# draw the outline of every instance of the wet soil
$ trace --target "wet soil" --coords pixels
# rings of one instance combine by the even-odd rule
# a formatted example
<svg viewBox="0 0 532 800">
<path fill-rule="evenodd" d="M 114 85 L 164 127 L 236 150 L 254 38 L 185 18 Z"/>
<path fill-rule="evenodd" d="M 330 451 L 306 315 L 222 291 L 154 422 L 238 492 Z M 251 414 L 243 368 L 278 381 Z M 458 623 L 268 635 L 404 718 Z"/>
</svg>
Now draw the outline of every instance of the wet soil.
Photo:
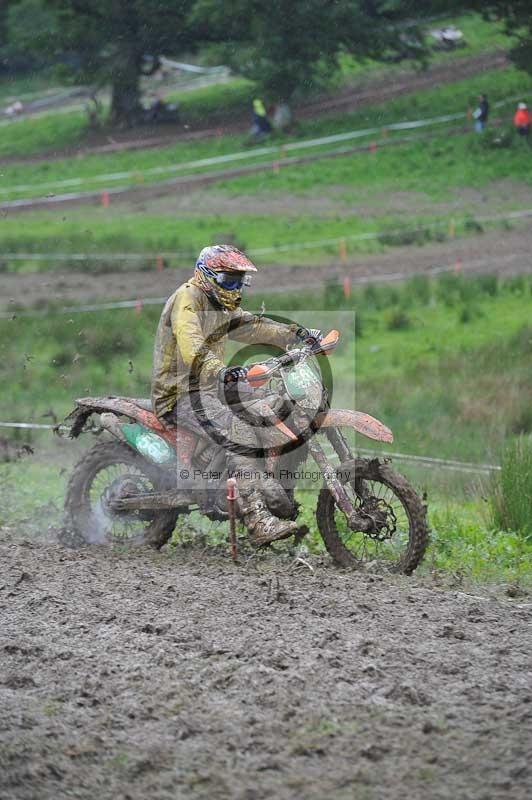
<svg viewBox="0 0 532 800">
<path fill-rule="evenodd" d="M 327 281 L 349 277 L 354 284 L 375 281 L 395 280 L 441 268 L 453 267 L 465 274 L 493 272 L 502 275 L 531 272 L 532 233 L 526 220 L 519 227 L 509 231 L 493 230 L 480 235 L 428 244 L 422 247 L 396 247 L 384 253 L 350 256 L 343 263 L 338 257 L 318 263 L 268 264 L 261 257 L 259 270 L 248 293 L 250 301 L 262 292 L 283 291 L 301 288 L 321 288 Z M 190 273 L 191 266 L 157 272 L 154 258 L 153 269 L 116 271 L 116 262 L 110 263 L 108 272 L 101 274 L 83 271 L 68 271 L 12 274 L 0 273 L 0 312 L 7 313 L 15 307 L 40 310 L 50 301 L 68 304 L 142 298 L 166 298 Z M 271 276 L 275 274 L 275 289 L 271 284 Z"/>
<path fill-rule="evenodd" d="M 155 554 L 140 549 L 126 554 L 95 548 L 69 552 L 54 544 L 0 542 L 1 672 L 0 795 L 7 800 L 75 798 L 285 799 L 410 798 L 488 800 L 529 798 L 532 779 L 532 671 L 530 655 L 532 604 L 447 590 L 413 579 L 338 571 L 326 560 L 313 559 L 312 569 L 281 550 L 234 567 L 227 554 L 203 553 L 197 549 Z"/>
</svg>

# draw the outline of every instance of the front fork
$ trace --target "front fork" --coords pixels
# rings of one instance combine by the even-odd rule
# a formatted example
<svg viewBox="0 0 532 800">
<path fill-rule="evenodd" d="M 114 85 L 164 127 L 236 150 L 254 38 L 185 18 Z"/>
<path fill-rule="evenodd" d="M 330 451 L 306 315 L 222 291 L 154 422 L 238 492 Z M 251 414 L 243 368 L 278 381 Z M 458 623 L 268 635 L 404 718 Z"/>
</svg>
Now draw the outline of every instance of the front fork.
<svg viewBox="0 0 532 800">
<path fill-rule="evenodd" d="M 345 489 L 336 472 L 329 462 L 323 449 L 317 440 L 316 436 L 309 438 L 308 445 L 309 451 L 323 474 L 324 481 L 332 496 L 337 506 L 345 516 L 350 529 L 362 532 L 370 531 L 373 526 L 372 520 L 366 515 L 362 515 L 356 510 L 351 502 Z"/>
</svg>

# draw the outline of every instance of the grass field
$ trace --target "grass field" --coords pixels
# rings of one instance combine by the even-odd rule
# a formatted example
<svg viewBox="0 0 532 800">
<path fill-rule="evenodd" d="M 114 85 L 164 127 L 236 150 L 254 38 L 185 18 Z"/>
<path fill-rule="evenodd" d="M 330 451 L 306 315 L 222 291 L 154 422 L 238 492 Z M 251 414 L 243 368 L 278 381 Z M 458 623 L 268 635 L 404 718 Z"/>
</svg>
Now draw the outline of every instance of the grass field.
<svg viewBox="0 0 532 800">
<path fill-rule="evenodd" d="M 504 437 L 532 425 L 529 413 L 530 381 L 530 324 L 531 281 L 525 276 L 501 282 L 491 276 L 474 280 L 452 275 L 433 281 L 419 277 L 398 287 L 367 287 L 346 301 L 339 286 L 329 286 L 323 294 L 314 292 L 258 297 L 257 302 L 265 301 L 269 312 L 287 312 L 309 324 L 325 313 L 323 326 L 343 312 L 356 311 L 356 403 L 386 420 L 395 431 L 400 447 L 413 452 L 473 460 L 497 459 Z M 159 314 L 158 307 L 146 307 L 140 316 L 133 310 L 40 317 L 21 317 L 0 321 L 2 390 L 0 418 L 40 419 L 51 407 L 59 418 L 69 409 L 73 395 L 120 393 L 145 397 L 149 391 L 153 339 Z M 353 329 L 344 331 L 342 345 L 331 360 L 340 394 L 343 374 L 353 378 Z M 493 381 L 487 368 L 494 363 L 499 365 L 498 379 Z"/>
<path fill-rule="evenodd" d="M 4 271 L 51 271 L 68 268 L 87 271 L 106 272 L 109 268 L 105 261 L 54 261 L 53 253 L 147 253 L 145 269 L 153 269 L 153 255 L 159 252 L 169 253 L 169 264 L 188 265 L 206 243 L 224 238 L 234 240 L 251 254 L 256 249 L 273 247 L 273 252 L 268 253 L 268 262 L 295 260 L 301 264 L 302 252 L 284 252 L 281 247 L 299 242 L 312 242 L 342 237 L 373 236 L 346 242 L 350 253 L 367 253 L 383 251 L 389 245 L 407 243 L 408 237 L 390 233 L 400 229 L 413 230 L 419 227 L 420 232 L 411 236 L 412 243 L 445 239 L 448 213 L 444 218 L 410 216 L 406 219 L 388 214 L 377 217 L 339 216 L 335 217 L 270 215 L 205 215 L 200 218 L 173 218 L 170 213 L 160 216 L 147 214 L 109 215 L 102 211 L 67 212 L 64 218 L 35 215 L 29 227 L 22 227 L 16 218 L 0 223 L 4 253 L 50 253 L 49 260 L 10 260 L 4 256 Z M 338 253 L 338 243 L 319 245 L 304 253 L 305 264 Z M 467 219 L 456 226 L 456 234 L 467 234 L 471 227 Z M 123 268 L 138 267 L 139 263 L 124 261 Z M 439 224 L 432 230 L 428 227 L 432 222 Z"/>
<path fill-rule="evenodd" d="M 182 142 L 173 146 L 109 154 L 89 155 L 32 164 L 17 163 L 3 165 L 0 191 L 4 199 L 47 194 L 51 191 L 84 190 L 151 182 L 173 176 L 172 165 L 185 164 L 191 161 L 230 153 L 242 149 L 244 136 L 222 136 L 198 142 Z M 383 129 L 394 122 L 432 117 L 447 113 L 463 113 L 473 104 L 479 91 L 489 91 L 492 102 L 508 100 L 508 105 L 499 112 L 510 121 L 514 102 L 511 98 L 525 96 L 532 87 L 531 80 L 512 68 L 503 72 L 489 73 L 446 86 L 420 92 L 350 113 L 300 122 L 299 137 L 316 137 L 376 126 Z M 8 148 L 11 136 L 19 146 L 33 128 L 38 129 L 41 122 L 37 119 L 13 124 L 1 130 L 0 147 Z M 63 119 L 47 118 L 44 124 L 57 127 L 59 140 L 66 135 L 65 130 L 69 124 Z M 105 175 L 119 175 L 123 172 L 133 172 L 135 175 L 105 179 Z M 261 159 L 260 154 L 252 158 L 252 151 L 246 156 L 246 163 Z M 291 138 L 283 135 L 275 140 L 280 146 Z M 81 183 L 61 185 L 60 181 L 70 181 L 81 179 Z M 206 168 L 206 167 L 183 169 L 184 174 Z M 224 169 L 227 165 L 219 164 L 207 169 Z M 148 171 L 160 167 L 160 172 L 151 175 Z M 211 87 L 209 91 L 222 91 L 224 87 Z M 321 149 L 331 149 L 331 145 L 324 145 Z M 313 148 L 312 152 L 319 152 L 319 148 Z"/>
</svg>

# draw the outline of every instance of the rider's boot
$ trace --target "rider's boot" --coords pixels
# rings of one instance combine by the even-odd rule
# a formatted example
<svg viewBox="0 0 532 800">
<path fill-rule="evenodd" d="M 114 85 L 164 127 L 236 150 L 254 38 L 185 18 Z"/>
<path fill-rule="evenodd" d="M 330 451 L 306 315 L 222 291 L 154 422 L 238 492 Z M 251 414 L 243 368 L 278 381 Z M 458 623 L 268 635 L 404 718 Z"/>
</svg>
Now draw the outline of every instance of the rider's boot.
<svg viewBox="0 0 532 800">
<path fill-rule="evenodd" d="M 246 481 L 238 481 L 239 501 L 239 508 L 245 524 L 249 531 L 251 543 L 257 548 L 288 537 L 296 533 L 300 527 L 294 522 L 289 520 L 282 520 L 272 515 L 268 509 L 261 495 L 259 488 L 255 483 Z"/>
</svg>

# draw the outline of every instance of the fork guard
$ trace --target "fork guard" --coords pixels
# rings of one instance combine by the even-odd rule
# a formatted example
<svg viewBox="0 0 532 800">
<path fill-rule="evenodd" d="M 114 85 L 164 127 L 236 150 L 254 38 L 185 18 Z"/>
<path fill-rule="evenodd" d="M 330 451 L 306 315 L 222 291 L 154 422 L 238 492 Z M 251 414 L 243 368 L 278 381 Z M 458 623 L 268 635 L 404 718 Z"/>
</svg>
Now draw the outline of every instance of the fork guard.
<svg viewBox="0 0 532 800">
<path fill-rule="evenodd" d="M 390 429 L 377 419 L 364 412 L 341 409 L 331 409 L 317 415 L 314 424 L 317 429 L 336 427 L 351 427 L 368 438 L 378 441 L 389 443 L 393 443 L 393 434 Z"/>
</svg>

